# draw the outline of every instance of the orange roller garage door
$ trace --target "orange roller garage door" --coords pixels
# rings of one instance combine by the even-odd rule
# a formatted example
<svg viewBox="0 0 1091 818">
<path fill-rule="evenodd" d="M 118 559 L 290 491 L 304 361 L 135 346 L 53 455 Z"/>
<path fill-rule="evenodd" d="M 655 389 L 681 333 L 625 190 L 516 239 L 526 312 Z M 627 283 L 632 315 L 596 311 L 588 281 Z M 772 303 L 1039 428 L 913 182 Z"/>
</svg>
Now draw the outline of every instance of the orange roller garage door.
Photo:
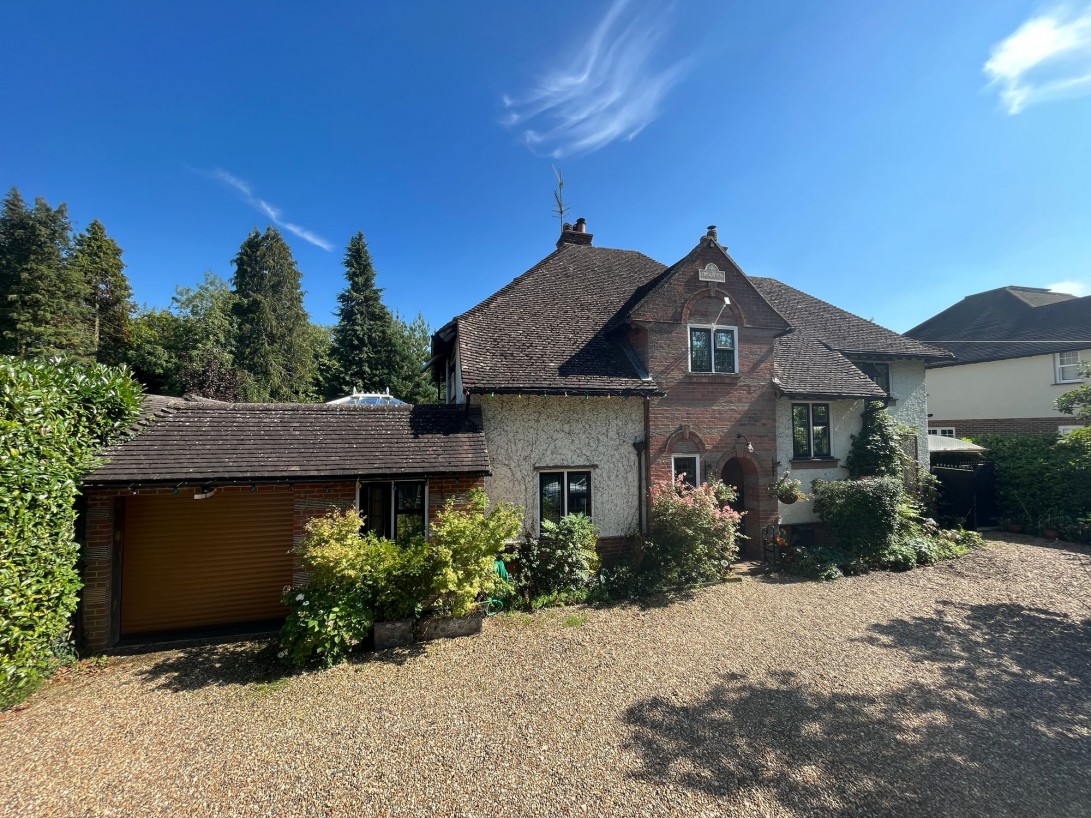
<svg viewBox="0 0 1091 818">
<path fill-rule="evenodd" d="M 122 550 L 121 631 L 123 635 L 283 618 L 287 611 L 279 602 L 284 586 L 291 583 L 293 562 L 291 557 L 293 504 L 290 490 L 249 493 L 220 493 L 202 500 L 194 500 L 192 494 L 140 496 L 126 498 Z"/>
</svg>

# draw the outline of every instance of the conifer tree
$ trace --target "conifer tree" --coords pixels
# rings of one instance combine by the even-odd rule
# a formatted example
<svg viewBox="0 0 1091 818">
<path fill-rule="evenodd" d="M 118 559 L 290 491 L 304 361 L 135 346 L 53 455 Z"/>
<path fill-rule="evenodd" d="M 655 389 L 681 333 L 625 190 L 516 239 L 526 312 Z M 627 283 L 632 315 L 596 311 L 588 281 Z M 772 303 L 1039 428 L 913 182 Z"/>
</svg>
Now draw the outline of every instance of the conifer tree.
<svg viewBox="0 0 1091 818">
<path fill-rule="evenodd" d="M 397 369 L 390 388 L 398 398 L 414 404 L 423 403 L 435 403 L 438 399 L 438 392 L 429 372 L 422 372 L 421 368 L 431 357 L 431 331 L 423 315 L 419 314 L 412 322 L 406 322 L 399 315 L 395 315 L 394 322 L 395 353 L 397 361 Z"/>
<path fill-rule="evenodd" d="M 327 381 L 327 396 L 332 397 L 344 396 L 353 390 L 372 391 L 394 390 L 399 369 L 396 350 L 397 342 L 394 318 L 381 299 L 382 290 L 376 287 L 376 274 L 363 233 L 359 232 L 349 240 L 344 259 L 347 287 L 338 296 L 338 321 L 333 330 L 331 354 L 333 369 Z"/>
<path fill-rule="evenodd" d="M 22 356 L 41 354 L 63 354 L 86 355 L 91 350 L 88 320 L 88 288 L 76 269 L 66 262 L 71 240 L 66 204 L 53 209 L 44 199 L 38 198 L 33 208 L 28 208 L 17 188 L 11 188 L 0 209 L 0 352 Z"/>
<path fill-rule="evenodd" d="M 295 401 L 311 399 L 315 366 L 313 346 L 309 341 L 309 318 L 304 308 L 300 273 L 289 248 L 279 231 L 270 225 L 262 235 L 255 228 L 241 246 L 233 262 L 236 268 L 232 281 L 234 294 L 233 314 L 236 322 L 234 359 L 242 375 L 241 397 L 251 401 Z"/>
<path fill-rule="evenodd" d="M 99 362 L 112 364 L 119 363 L 130 337 L 130 318 L 133 311 L 131 286 L 124 272 L 125 265 L 122 259 L 122 249 L 107 233 L 102 223 L 96 219 L 91 222 L 86 231 L 76 236 L 70 263 L 83 281 L 88 293 L 88 315 L 91 352 Z"/>
</svg>

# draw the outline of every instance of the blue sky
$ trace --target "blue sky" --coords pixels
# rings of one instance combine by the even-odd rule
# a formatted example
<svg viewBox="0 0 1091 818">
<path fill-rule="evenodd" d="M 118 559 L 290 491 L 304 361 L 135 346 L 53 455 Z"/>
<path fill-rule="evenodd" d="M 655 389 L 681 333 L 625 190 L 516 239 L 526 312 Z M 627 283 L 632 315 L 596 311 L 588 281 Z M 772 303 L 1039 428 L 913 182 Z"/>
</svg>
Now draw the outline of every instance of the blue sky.
<svg viewBox="0 0 1091 818">
<path fill-rule="evenodd" d="M 597 245 L 637 249 L 668 264 L 687 253 L 711 223 L 745 272 L 774 277 L 899 331 L 907 329 L 969 293 L 1009 284 L 1091 289 L 1091 6 L 1003 0 L 944 2 L 598 2 L 577 4 L 461 3 L 197 3 L 8 4 L 0 37 L 0 112 L 0 185 L 69 205 L 77 227 L 99 217 L 123 247 L 138 301 L 166 306 L 176 285 L 193 285 L 207 269 L 229 278 L 230 260 L 251 227 L 278 221 L 297 255 L 313 320 L 332 323 L 344 245 L 358 229 L 367 235 L 388 305 L 410 316 L 422 311 L 434 328 L 493 292 L 552 250 L 560 224 L 552 212 L 553 164 L 564 174 L 571 218 L 586 216 Z"/>
</svg>

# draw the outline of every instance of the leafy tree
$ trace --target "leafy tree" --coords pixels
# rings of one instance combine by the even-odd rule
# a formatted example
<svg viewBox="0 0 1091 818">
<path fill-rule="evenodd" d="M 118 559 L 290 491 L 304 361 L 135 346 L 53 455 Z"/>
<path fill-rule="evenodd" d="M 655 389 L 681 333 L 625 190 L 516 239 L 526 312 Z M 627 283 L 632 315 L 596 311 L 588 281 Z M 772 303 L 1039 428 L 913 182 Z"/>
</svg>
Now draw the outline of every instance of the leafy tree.
<svg viewBox="0 0 1091 818">
<path fill-rule="evenodd" d="M 87 355 L 91 347 L 88 317 L 89 290 L 77 268 L 67 262 L 71 233 L 66 204 L 53 209 L 44 199 L 38 198 L 33 208 L 28 208 L 17 188 L 12 188 L 0 207 L 0 352 L 22 356 L 61 353 Z"/>
<path fill-rule="evenodd" d="M 236 268 L 232 281 L 235 298 L 232 310 L 236 323 L 234 354 L 242 377 L 241 396 L 250 401 L 296 401 L 311 398 L 315 366 L 313 348 L 308 339 L 309 318 L 304 308 L 300 273 L 289 248 L 279 231 L 270 225 L 262 235 L 256 229 L 247 237 L 233 261 Z"/>
<path fill-rule="evenodd" d="M 1084 423 L 1091 424 L 1091 384 L 1085 383 L 1060 396 L 1056 401 L 1056 406 L 1059 411 L 1066 414 L 1074 415 Z M 1079 372 L 1082 378 L 1091 378 L 1091 361 L 1080 364 Z"/>
<path fill-rule="evenodd" d="M 88 299 L 88 318 L 90 325 L 91 351 L 101 363 L 118 363 L 129 341 L 130 331 L 129 321 L 133 310 L 131 286 L 125 273 L 121 247 L 108 235 L 102 223 L 96 219 L 92 221 L 85 232 L 78 235 L 75 240 L 70 262 L 86 288 Z"/>
<path fill-rule="evenodd" d="M 344 258 L 347 287 L 338 296 L 338 321 L 333 330 L 331 355 L 334 367 L 328 380 L 327 396 L 335 397 L 347 394 L 355 389 L 366 391 L 382 391 L 389 388 L 402 398 L 396 391 L 396 379 L 404 367 L 399 365 L 397 350 L 399 338 L 394 318 L 381 299 L 382 290 L 376 287 L 376 274 L 363 233 L 359 232 L 349 241 Z"/>
<path fill-rule="evenodd" d="M 168 309 L 143 306 L 133 315 L 129 323 L 129 339 L 120 356 L 123 362 L 131 368 L 134 375 L 151 394 L 172 395 L 182 395 L 182 388 L 179 380 L 181 364 L 179 357 L 181 346 L 182 320 Z"/>
</svg>

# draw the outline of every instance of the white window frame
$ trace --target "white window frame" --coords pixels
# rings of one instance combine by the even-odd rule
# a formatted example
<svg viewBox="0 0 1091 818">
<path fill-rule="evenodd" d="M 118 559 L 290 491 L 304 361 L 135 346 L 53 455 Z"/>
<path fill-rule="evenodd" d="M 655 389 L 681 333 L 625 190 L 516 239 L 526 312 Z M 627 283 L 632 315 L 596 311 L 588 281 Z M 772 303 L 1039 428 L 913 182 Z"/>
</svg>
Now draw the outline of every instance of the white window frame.
<svg viewBox="0 0 1091 818">
<path fill-rule="evenodd" d="M 1081 356 L 1079 350 L 1071 350 L 1054 354 L 1055 374 L 1055 383 L 1078 383 L 1083 380 L 1079 374 L 1079 367 L 1082 362 Z M 1075 360 L 1067 363 L 1063 363 L 1063 357 L 1069 355 L 1075 356 Z M 1072 368 L 1074 374 L 1070 377 L 1065 377 L 1064 369 Z"/>
<path fill-rule="evenodd" d="M 1062 437 L 1080 429 L 1085 428 L 1081 425 L 1058 425 L 1058 435 Z"/>
<path fill-rule="evenodd" d="M 373 485 L 390 484 L 389 520 L 392 539 L 396 539 L 397 535 L 396 526 L 396 499 L 395 484 L 400 483 L 424 483 L 423 511 L 424 536 L 427 541 L 429 534 L 429 479 L 413 480 L 361 480 L 357 479 L 355 489 L 354 509 L 361 514 L 360 502 L 362 485 Z"/>
<path fill-rule="evenodd" d="M 699 453 L 689 453 L 679 452 L 681 453 L 672 454 L 671 458 L 672 464 L 672 483 L 675 478 L 677 473 L 676 460 L 680 458 L 690 459 L 694 459 L 696 464 L 696 475 L 693 476 L 693 485 L 697 486 L 701 485 L 701 474 L 702 470 L 701 457 Z"/>
<path fill-rule="evenodd" d="M 933 435 L 951 438 L 956 438 L 956 431 L 955 427 L 931 427 L 927 430 L 929 435 Z"/>
<path fill-rule="evenodd" d="M 729 375 L 739 375 L 739 331 L 737 326 L 714 324 L 687 324 L 687 369 L 691 374 L 712 375 L 716 374 Z M 733 356 L 733 372 L 723 372 L 715 370 L 715 334 L 716 330 L 729 330 L 733 332 L 734 341 Z M 710 330 L 710 363 L 712 368 L 708 371 L 692 370 L 692 333 L 694 329 Z"/>
</svg>

